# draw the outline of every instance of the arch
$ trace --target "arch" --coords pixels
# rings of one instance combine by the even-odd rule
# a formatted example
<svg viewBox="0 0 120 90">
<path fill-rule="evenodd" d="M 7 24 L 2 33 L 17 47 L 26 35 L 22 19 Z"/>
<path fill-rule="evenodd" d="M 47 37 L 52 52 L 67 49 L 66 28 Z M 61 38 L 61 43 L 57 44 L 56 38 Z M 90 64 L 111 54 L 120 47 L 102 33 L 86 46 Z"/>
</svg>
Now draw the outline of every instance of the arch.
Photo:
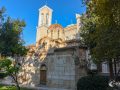
<svg viewBox="0 0 120 90">
<path fill-rule="evenodd" d="M 45 85 L 46 85 L 47 81 L 47 68 L 45 64 L 42 64 L 40 68 L 40 84 Z"/>
<path fill-rule="evenodd" d="M 45 64 L 42 64 L 40 68 L 40 70 L 47 70 L 47 68 Z"/>
<path fill-rule="evenodd" d="M 47 40 L 51 40 L 51 38 L 50 38 L 46 36 L 42 38 L 38 41 L 38 44 L 40 44 Z"/>
</svg>

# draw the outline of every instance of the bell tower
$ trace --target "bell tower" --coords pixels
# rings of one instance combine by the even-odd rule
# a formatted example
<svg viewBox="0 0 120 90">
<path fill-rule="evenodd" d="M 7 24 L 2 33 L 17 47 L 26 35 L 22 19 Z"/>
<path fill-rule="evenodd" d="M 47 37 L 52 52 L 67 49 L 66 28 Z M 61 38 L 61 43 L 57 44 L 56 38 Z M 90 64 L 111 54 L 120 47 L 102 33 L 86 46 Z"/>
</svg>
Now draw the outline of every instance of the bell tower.
<svg viewBox="0 0 120 90">
<path fill-rule="evenodd" d="M 52 12 L 53 10 L 46 5 L 44 6 L 43 7 L 39 9 L 39 17 L 38 26 L 43 26 L 41 25 L 50 26 L 51 25 L 52 17 Z"/>
<path fill-rule="evenodd" d="M 49 26 L 51 25 L 52 19 L 52 14 L 53 10 L 46 5 L 45 5 L 39 9 L 39 15 L 38 24 L 36 38 L 36 45 L 39 40 L 47 35 L 47 31 Z"/>
</svg>

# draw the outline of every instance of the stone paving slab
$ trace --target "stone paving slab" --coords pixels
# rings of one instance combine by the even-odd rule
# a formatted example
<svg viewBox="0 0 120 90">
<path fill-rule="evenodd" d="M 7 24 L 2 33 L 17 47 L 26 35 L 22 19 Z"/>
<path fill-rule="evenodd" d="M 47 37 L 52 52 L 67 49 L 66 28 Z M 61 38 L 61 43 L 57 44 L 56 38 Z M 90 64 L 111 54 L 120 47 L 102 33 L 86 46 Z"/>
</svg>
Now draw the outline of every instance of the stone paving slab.
<svg viewBox="0 0 120 90">
<path fill-rule="evenodd" d="M 55 88 L 43 87 L 27 87 L 25 88 L 29 88 L 37 90 L 72 90 L 70 89 L 65 89 Z"/>
<path fill-rule="evenodd" d="M 44 87 L 33 87 L 27 86 L 23 86 L 19 85 L 22 87 L 28 88 L 29 90 L 29 88 L 37 90 L 71 90 L 73 89 L 68 89 L 56 88 L 51 88 L 43 86 Z M 6 82 L 8 83 L 4 82 L 0 82 L 0 84 L 11 85 L 15 85 L 15 83 L 10 83 Z"/>
</svg>

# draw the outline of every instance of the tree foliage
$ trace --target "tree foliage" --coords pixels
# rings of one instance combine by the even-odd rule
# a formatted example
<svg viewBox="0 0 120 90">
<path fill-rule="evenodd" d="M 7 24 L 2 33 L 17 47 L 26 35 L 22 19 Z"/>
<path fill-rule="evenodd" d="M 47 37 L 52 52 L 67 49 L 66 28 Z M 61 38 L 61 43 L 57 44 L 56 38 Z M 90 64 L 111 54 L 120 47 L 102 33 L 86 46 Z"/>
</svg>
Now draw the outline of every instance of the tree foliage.
<svg viewBox="0 0 120 90">
<path fill-rule="evenodd" d="M 6 73 L 8 75 L 12 75 L 15 76 L 13 75 L 19 71 L 19 68 L 14 66 L 14 63 L 13 65 L 12 60 L 8 59 L 5 58 L 5 59 L 0 60 L 0 67 L 4 73 Z"/>
<path fill-rule="evenodd" d="M 87 0 L 86 3 L 87 7 L 87 11 L 85 15 L 82 16 L 82 22 L 83 24 L 82 31 L 81 35 L 83 36 L 85 42 L 88 46 L 90 49 L 91 54 L 94 59 L 99 62 L 99 61 L 104 60 L 111 60 L 112 58 L 116 58 L 120 56 L 120 23 L 120 6 L 119 8 L 120 3 L 119 0 Z"/>
<path fill-rule="evenodd" d="M 22 20 L 16 19 L 16 20 L 9 18 L 11 17 L 6 17 L 5 12 L 4 14 L 5 10 L 3 7 L 1 10 L 0 8 L 0 55 L 2 56 L 2 60 L 0 57 L 1 61 L 0 59 L 0 69 L 4 71 L 3 72 L 8 76 L 11 76 L 15 82 L 18 90 L 20 90 L 19 84 L 18 81 L 18 77 L 17 77 L 20 67 L 17 66 L 20 66 L 19 60 L 15 57 L 18 57 L 26 55 L 27 51 L 29 51 L 25 48 L 24 44 L 24 40 L 23 42 L 21 35 L 22 35 L 23 28 L 25 27 L 25 22 Z M 14 62 L 9 59 L 6 58 L 8 57 L 13 57 L 11 58 L 15 59 L 14 64 L 12 63 Z"/>
<path fill-rule="evenodd" d="M 14 63 L 14 61 L 10 59 L 5 58 L 1 60 L 0 61 L 0 68 L 3 73 L 1 74 L 6 74 L 3 76 L 11 76 L 15 82 L 17 86 L 18 90 L 20 90 L 19 84 L 18 81 L 17 75 L 19 71 L 19 65 Z"/>
<path fill-rule="evenodd" d="M 87 8 L 86 15 L 85 13 L 82 17 L 82 24 L 81 36 L 83 37 L 85 44 L 89 47 L 90 53 L 94 62 L 98 63 L 106 61 L 110 62 L 109 63 L 110 73 L 111 79 L 113 76 L 113 68 L 112 63 L 114 59 L 114 63 L 118 58 L 119 60 L 120 54 L 120 1 L 118 0 L 84 0 L 86 4 Z"/>
<path fill-rule="evenodd" d="M 26 54 L 27 50 L 25 47 L 26 46 L 23 46 L 24 43 L 21 37 L 22 32 L 24 27 L 25 27 L 25 23 L 22 19 L 22 21 L 18 19 L 16 20 L 14 20 L 9 17 L 5 18 L 3 14 L 4 14 L 3 11 L 4 13 L 4 9 L 2 9 L 0 14 L 1 18 L 0 19 L 1 23 L 0 34 L 0 51 L 1 55 L 7 56 L 11 56 L 18 55 L 22 56 Z"/>
</svg>

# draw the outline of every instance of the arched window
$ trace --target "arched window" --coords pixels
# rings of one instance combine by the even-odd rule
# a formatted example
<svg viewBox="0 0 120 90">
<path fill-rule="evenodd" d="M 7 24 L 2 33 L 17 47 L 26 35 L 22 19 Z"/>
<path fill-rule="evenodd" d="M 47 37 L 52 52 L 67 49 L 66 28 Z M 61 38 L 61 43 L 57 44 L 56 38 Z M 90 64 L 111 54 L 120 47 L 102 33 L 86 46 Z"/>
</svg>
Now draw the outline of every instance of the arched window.
<svg viewBox="0 0 120 90">
<path fill-rule="evenodd" d="M 48 25 L 48 22 L 49 16 L 47 12 L 46 17 L 46 25 Z"/>
<path fill-rule="evenodd" d="M 58 29 L 58 37 L 59 39 L 60 32 Z"/>
<path fill-rule="evenodd" d="M 48 34 L 48 29 L 47 31 L 47 36 Z"/>
<path fill-rule="evenodd" d="M 44 20 L 44 14 L 42 12 L 41 17 L 41 23 L 43 26 Z"/>
<path fill-rule="evenodd" d="M 51 38 L 53 38 L 53 29 L 51 32 Z"/>
</svg>

